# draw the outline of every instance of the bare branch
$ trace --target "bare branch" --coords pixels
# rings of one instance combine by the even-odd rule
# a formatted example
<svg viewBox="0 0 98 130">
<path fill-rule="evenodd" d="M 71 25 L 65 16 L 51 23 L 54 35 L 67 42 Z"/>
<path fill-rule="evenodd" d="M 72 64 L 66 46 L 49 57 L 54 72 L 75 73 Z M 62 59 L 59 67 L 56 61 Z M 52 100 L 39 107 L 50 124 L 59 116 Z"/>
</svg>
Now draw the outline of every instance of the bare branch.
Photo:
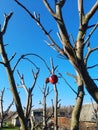
<svg viewBox="0 0 98 130">
<path fill-rule="evenodd" d="M 34 80 L 32 84 L 32 88 L 31 86 L 30 91 L 31 93 L 35 85 L 36 81 L 38 77 L 39 71 L 41 69 L 37 68 L 37 72 L 35 74 L 32 68 L 32 72 L 34 79 Z M 28 96 L 29 91 L 25 84 L 24 78 L 23 74 L 22 77 L 17 69 L 17 72 L 20 79 L 22 87 L 24 88 Z"/>
<path fill-rule="evenodd" d="M 88 46 L 88 51 L 84 59 L 84 63 L 86 64 L 89 57 L 91 53 L 92 53 L 97 50 L 98 50 L 98 46 L 92 49 L 89 47 Z"/>
<path fill-rule="evenodd" d="M 59 51 L 52 42 L 52 44 L 51 44 L 45 40 L 44 40 L 46 44 L 50 47 L 55 51 L 58 52 Z"/>
<path fill-rule="evenodd" d="M 12 59 L 13 60 L 16 55 L 16 54 L 15 52 L 9 60 L 10 63 Z"/>
<path fill-rule="evenodd" d="M 2 100 L 4 94 L 5 88 L 1 91 L 0 90 L 1 94 L 0 99 Z"/>
<path fill-rule="evenodd" d="M 98 78 L 94 78 L 92 79 L 98 81 Z"/>
<path fill-rule="evenodd" d="M 7 28 L 8 22 L 11 17 L 13 13 L 12 12 L 8 15 L 4 14 L 6 15 L 4 15 L 5 19 L 1 32 L 2 35 L 5 34 Z"/>
<path fill-rule="evenodd" d="M 57 32 L 57 35 L 60 41 L 62 42 L 62 40 L 61 36 L 59 32 Z"/>
<path fill-rule="evenodd" d="M 63 77 L 63 79 L 70 89 L 77 95 L 79 94 L 72 88 L 72 87 L 66 80 L 60 72 L 59 74 L 62 79 Z"/>
<path fill-rule="evenodd" d="M 77 41 L 80 41 L 84 39 L 85 34 L 88 28 L 88 24 L 91 17 L 92 19 L 92 17 L 98 9 L 98 1 L 97 1 L 90 11 L 82 18 L 82 26 L 79 27 L 79 33 L 78 31 Z M 84 45 L 83 43 L 82 47 Z M 79 42 L 77 42 L 77 43 L 78 43 Z"/>
<path fill-rule="evenodd" d="M 28 61 L 33 65 L 35 65 L 33 66 L 37 69 L 39 69 L 39 67 L 37 67 L 37 65 L 33 62 L 31 62 L 33 61 L 28 58 L 24 57 L 23 59 Z"/>
<path fill-rule="evenodd" d="M 49 88 L 46 83 L 43 88 L 43 90 L 39 87 L 41 86 L 38 86 L 40 90 L 43 95 L 43 96 L 47 97 L 53 90 L 54 89 L 49 90 Z"/>
<path fill-rule="evenodd" d="M 43 90 L 39 87 L 40 90 L 43 96 L 43 101 L 39 103 L 42 105 L 43 105 L 43 129 L 47 128 L 47 119 L 46 121 L 47 116 L 47 112 L 46 105 L 47 107 L 46 101 L 47 97 L 50 93 L 52 91 L 49 91 L 49 87 L 47 85 L 47 83 L 46 83 L 43 88 Z M 49 117 L 49 116 L 48 115 L 48 117 Z"/>
<path fill-rule="evenodd" d="M 25 86 L 24 76 L 23 75 L 21 76 L 19 72 L 18 70 L 17 72 L 21 82 L 21 84 L 25 91 L 27 95 L 27 100 L 25 112 L 25 117 L 28 119 L 31 113 L 32 103 L 32 92 L 38 77 L 39 72 L 39 68 L 37 68 L 36 67 L 37 71 L 35 74 L 33 70 L 32 69 L 33 78 L 34 78 L 31 88 L 27 88 L 26 84 Z"/>
<path fill-rule="evenodd" d="M 77 77 L 76 75 L 75 77 L 75 75 L 68 72 L 66 74 L 69 76 L 73 77 L 76 81 Z"/>
<path fill-rule="evenodd" d="M 98 0 L 97 0 L 93 7 L 91 9 L 86 15 L 88 19 L 88 20 L 94 15 L 97 10 L 98 12 Z"/>
<path fill-rule="evenodd" d="M 12 71 L 14 72 L 17 66 L 23 58 L 24 56 L 23 54 L 18 60 L 14 66 Z"/>
<path fill-rule="evenodd" d="M 62 8 L 64 5 L 66 1 L 67 0 L 61 0 L 58 2 L 56 3 L 59 4 L 60 7 Z"/>
<path fill-rule="evenodd" d="M 43 0 L 44 3 L 48 10 L 54 18 L 55 16 L 56 18 L 56 15 L 52 9 L 47 1 L 48 0 Z"/>
<path fill-rule="evenodd" d="M 50 58 L 51 68 L 52 68 L 51 73 L 54 74 L 54 67 L 53 60 L 54 59 Z"/>
<path fill-rule="evenodd" d="M 26 91 L 26 92 L 28 96 L 28 89 L 25 84 L 24 78 L 23 74 L 22 76 L 18 70 L 17 69 L 17 73 L 20 79 L 21 84 L 25 91 Z"/>
<path fill-rule="evenodd" d="M 11 103 L 8 107 L 4 114 L 7 114 L 14 103 L 14 98 Z"/>
<path fill-rule="evenodd" d="M 0 61 L 0 65 L 1 64 L 5 66 L 5 63 Z"/>
<path fill-rule="evenodd" d="M 43 91 L 40 86 L 38 86 L 42 94 L 43 94 Z"/>
<path fill-rule="evenodd" d="M 32 84 L 32 86 L 30 90 L 32 92 L 33 89 L 36 83 L 39 73 L 40 69 L 37 69 L 37 72 L 35 74 L 33 70 L 32 71 L 32 75 L 33 73 L 34 80 Z"/>
<path fill-rule="evenodd" d="M 31 63 L 36 67 L 37 70 L 39 68 L 34 64 L 36 63 L 32 62 L 29 58 L 26 57 L 29 56 L 35 56 L 41 60 L 41 62 L 42 60 L 49 72 L 51 72 L 51 71 L 46 62 L 43 58 L 36 54 L 32 53 L 27 53 L 29 54 L 24 54 L 20 56 L 20 57 L 16 63 L 13 69 L 14 72 L 17 66 L 20 62 L 20 61 L 24 59 L 29 61 Z"/>
<path fill-rule="evenodd" d="M 92 25 L 90 25 L 87 27 L 87 29 L 94 27 L 96 24 L 92 24 Z M 98 24 L 98 23 L 97 23 Z"/>
<path fill-rule="evenodd" d="M 83 0 L 78 0 L 78 9 L 80 20 L 80 26 L 82 26 L 82 18 L 84 14 L 83 7 Z"/>
<path fill-rule="evenodd" d="M 0 116 L 1 120 L 0 124 L 1 122 L 0 128 L 4 127 L 3 126 L 4 121 L 6 116 L 8 113 L 14 102 L 14 98 L 11 104 L 7 107 L 6 111 L 3 110 L 4 105 L 3 104 L 3 100 L 4 96 L 5 88 L 1 91 L 0 92 L 1 92 L 0 97 Z"/>
<path fill-rule="evenodd" d="M 62 8 L 65 3 L 65 0 L 60 0 L 60 2 L 57 2 L 56 5 L 56 13 L 52 13 L 51 10 L 51 8 L 48 2 L 46 1 L 48 0 L 44 0 L 44 2 L 46 6 L 46 7 L 51 14 L 54 18 L 56 21 L 58 25 L 60 34 L 62 40 L 61 44 L 62 42 L 63 46 L 71 49 L 70 51 L 72 52 L 72 50 L 71 45 L 69 39 L 69 38 L 66 27 L 63 20 L 62 15 L 61 6 Z"/>
<path fill-rule="evenodd" d="M 98 67 L 98 64 L 95 65 L 87 67 L 87 69 L 92 69 L 90 68 Z"/>
<path fill-rule="evenodd" d="M 1 126 L 2 128 L 4 117 L 3 104 L 3 99 L 5 88 L 1 91 L 0 92 L 1 92 L 0 97 L 0 110 L 1 122 Z"/>
<path fill-rule="evenodd" d="M 21 4 L 18 0 L 14 0 L 17 4 L 23 8 L 31 17 L 31 18 L 35 19 L 35 18 L 27 8 Z"/>
<path fill-rule="evenodd" d="M 51 68 L 52 68 L 51 73 L 52 74 L 54 74 L 55 70 L 57 69 L 58 65 L 55 67 L 54 66 L 53 60 L 54 59 L 50 58 Z"/>
<path fill-rule="evenodd" d="M 98 24 L 97 22 L 91 31 L 86 39 L 83 44 L 86 44 L 89 40 L 94 32 L 98 26 Z"/>
</svg>

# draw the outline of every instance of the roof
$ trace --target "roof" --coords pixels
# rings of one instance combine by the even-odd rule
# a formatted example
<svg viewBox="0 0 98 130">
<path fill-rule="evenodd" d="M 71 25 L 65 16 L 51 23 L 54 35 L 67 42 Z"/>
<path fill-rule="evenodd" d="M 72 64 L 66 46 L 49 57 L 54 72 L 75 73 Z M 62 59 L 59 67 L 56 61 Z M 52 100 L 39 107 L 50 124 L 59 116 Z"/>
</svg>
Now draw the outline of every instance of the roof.
<svg viewBox="0 0 98 130">
<path fill-rule="evenodd" d="M 87 121 L 92 122 L 90 121 L 95 122 L 97 117 L 98 120 L 98 106 L 95 102 L 94 104 L 90 103 L 92 104 L 86 104 L 82 106 L 82 109 L 80 115 L 80 121 Z M 95 116 L 95 114 L 96 114 L 96 115 Z"/>
</svg>

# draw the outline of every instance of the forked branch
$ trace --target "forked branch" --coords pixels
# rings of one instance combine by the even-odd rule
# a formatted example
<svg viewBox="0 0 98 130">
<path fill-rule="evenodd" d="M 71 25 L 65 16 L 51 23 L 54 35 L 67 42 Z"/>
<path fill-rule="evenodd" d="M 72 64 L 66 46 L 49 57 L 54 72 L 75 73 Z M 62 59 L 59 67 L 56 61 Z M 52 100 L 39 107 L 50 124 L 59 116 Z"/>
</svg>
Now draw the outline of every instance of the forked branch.
<svg viewBox="0 0 98 130">
<path fill-rule="evenodd" d="M 11 17 L 13 13 L 12 11 L 9 15 L 4 14 L 5 19 L 1 32 L 2 35 L 5 34 L 7 28 L 8 22 Z"/>
<path fill-rule="evenodd" d="M 91 31 L 86 39 L 83 44 L 86 44 L 89 40 L 94 32 L 97 28 L 98 27 L 98 23 L 96 23 Z"/>
<path fill-rule="evenodd" d="M 85 65 L 86 64 L 88 60 L 89 56 L 90 58 L 91 53 L 92 53 L 97 50 L 98 52 L 98 45 L 97 47 L 90 49 L 92 48 L 88 47 L 88 51 L 84 60 Z"/>
<path fill-rule="evenodd" d="M 47 32 L 49 31 L 46 31 L 46 30 L 42 24 L 40 20 L 40 15 L 37 15 L 35 11 L 34 14 L 34 15 L 23 5 L 18 1 L 16 0 L 14 0 L 17 4 L 23 8 L 27 13 L 37 24 L 41 29 L 50 41 L 52 45 L 52 47 L 56 50 L 58 51 L 56 52 L 60 52 L 61 49 L 56 43 L 50 35 L 50 32 L 52 31 Z M 49 46 L 51 46 L 50 43 Z"/>
</svg>

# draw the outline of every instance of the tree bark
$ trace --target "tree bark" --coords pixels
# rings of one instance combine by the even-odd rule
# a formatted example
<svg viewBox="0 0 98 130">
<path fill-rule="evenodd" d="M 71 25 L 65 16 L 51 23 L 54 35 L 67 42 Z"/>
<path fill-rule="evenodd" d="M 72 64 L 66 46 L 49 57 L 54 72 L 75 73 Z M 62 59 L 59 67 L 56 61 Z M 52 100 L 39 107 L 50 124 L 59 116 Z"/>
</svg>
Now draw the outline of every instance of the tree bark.
<svg viewBox="0 0 98 130">
<path fill-rule="evenodd" d="M 15 82 L 12 70 L 11 69 L 10 63 L 7 56 L 6 52 L 4 48 L 2 36 L 0 38 L 0 50 L 3 62 L 4 65 L 7 73 L 10 85 L 10 88 L 12 92 L 16 107 L 18 113 L 19 119 L 21 126 L 22 130 L 27 130 L 27 126 L 24 124 L 26 124 L 25 121 L 24 113 L 22 107 L 19 96 L 19 94 L 18 94 Z"/>
<path fill-rule="evenodd" d="M 78 75 L 76 80 L 78 87 L 78 92 L 76 100 L 76 103 L 73 110 L 72 115 L 71 121 L 70 130 L 79 130 L 79 122 L 80 114 L 83 102 L 84 94 L 84 86 L 83 81 L 79 75 Z"/>
<path fill-rule="evenodd" d="M 54 108 L 54 130 L 58 130 L 58 92 L 56 84 L 54 86 L 55 97 Z"/>
</svg>

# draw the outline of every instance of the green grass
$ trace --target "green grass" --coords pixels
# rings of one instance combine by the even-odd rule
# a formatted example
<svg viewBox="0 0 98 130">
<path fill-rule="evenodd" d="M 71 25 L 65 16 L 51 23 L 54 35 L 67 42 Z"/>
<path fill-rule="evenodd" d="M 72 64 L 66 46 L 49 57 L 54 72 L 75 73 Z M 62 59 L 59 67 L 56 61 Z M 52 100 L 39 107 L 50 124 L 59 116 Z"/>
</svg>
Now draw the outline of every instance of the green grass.
<svg viewBox="0 0 98 130">
<path fill-rule="evenodd" d="M 19 130 L 19 128 L 3 128 L 3 130 Z"/>
</svg>

